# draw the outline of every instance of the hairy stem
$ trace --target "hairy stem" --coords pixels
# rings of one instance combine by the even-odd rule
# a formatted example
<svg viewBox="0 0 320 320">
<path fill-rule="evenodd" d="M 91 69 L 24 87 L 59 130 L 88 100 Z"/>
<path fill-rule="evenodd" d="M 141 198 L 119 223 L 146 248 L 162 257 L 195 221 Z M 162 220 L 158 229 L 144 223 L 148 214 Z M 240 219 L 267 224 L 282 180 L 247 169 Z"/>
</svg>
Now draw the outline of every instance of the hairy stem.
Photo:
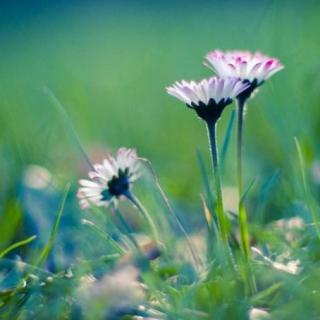
<svg viewBox="0 0 320 320">
<path fill-rule="evenodd" d="M 256 283 L 254 275 L 251 268 L 250 259 L 250 248 L 248 228 L 246 207 L 245 209 L 243 194 L 243 172 L 242 168 L 243 148 L 243 125 L 244 119 L 245 105 L 246 99 L 238 98 L 238 116 L 237 139 L 237 171 L 238 193 L 238 218 L 240 231 L 241 247 L 244 257 L 246 268 L 245 275 L 246 281 L 252 293 L 256 292 Z"/>
<path fill-rule="evenodd" d="M 116 212 L 119 219 L 125 231 L 127 236 L 137 251 L 138 253 L 142 255 L 141 249 L 137 241 L 133 235 L 132 236 L 132 232 L 131 228 L 122 214 L 123 213 L 116 209 Z"/>
<path fill-rule="evenodd" d="M 237 172 L 238 194 L 238 215 L 240 231 L 241 243 L 241 247 L 246 258 L 250 258 L 250 249 L 248 232 L 247 221 L 247 215 L 244 203 L 242 200 L 243 190 L 243 178 L 242 161 L 243 155 L 242 157 L 243 145 L 243 124 L 244 116 L 245 100 L 238 98 L 238 117 L 237 140 Z"/>
<path fill-rule="evenodd" d="M 147 210 L 143 205 L 138 198 L 134 196 L 131 192 L 127 192 L 126 196 L 131 202 L 140 212 L 142 215 L 147 221 L 151 229 L 151 230 L 153 237 L 157 244 L 159 244 L 159 237 L 157 229 L 155 224 L 151 216 Z"/>
<path fill-rule="evenodd" d="M 209 141 L 211 156 L 213 168 L 214 177 L 214 181 L 216 194 L 216 209 L 219 227 L 220 234 L 223 241 L 227 243 L 228 239 L 227 224 L 226 217 L 224 212 L 221 185 L 220 171 L 218 157 L 218 153 L 216 133 L 216 123 L 218 122 L 213 122 L 207 121 L 207 126 Z"/>
</svg>

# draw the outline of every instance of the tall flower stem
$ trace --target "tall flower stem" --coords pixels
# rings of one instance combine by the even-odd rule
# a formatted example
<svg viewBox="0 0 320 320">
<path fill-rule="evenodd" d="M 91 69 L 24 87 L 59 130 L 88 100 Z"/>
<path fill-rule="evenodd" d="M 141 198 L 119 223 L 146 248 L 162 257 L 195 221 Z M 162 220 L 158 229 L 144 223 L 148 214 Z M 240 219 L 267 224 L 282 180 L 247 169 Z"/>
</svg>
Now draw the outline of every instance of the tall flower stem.
<svg viewBox="0 0 320 320">
<path fill-rule="evenodd" d="M 218 158 L 218 151 L 216 133 L 216 127 L 217 121 L 206 121 L 210 148 L 212 164 L 213 166 L 214 180 L 216 195 L 216 209 L 219 227 L 219 229 L 223 242 L 228 243 L 228 234 L 226 217 L 224 211 L 222 194 L 221 185 L 220 170 Z"/>
<path fill-rule="evenodd" d="M 247 214 L 245 206 L 242 200 L 243 190 L 243 178 L 242 161 L 243 155 L 242 157 L 243 145 L 243 128 L 245 105 L 245 99 L 238 98 L 238 116 L 237 139 L 237 172 L 238 194 L 238 215 L 240 231 L 241 242 L 241 246 L 243 253 L 247 259 L 250 257 L 250 249 L 248 232 L 247 219 Z"/>
<path fill-rule="evenodd" d="M 237 139 L 237 172 L 238 194 L 238 218 L 240 231 L 241 247 L 244 257 L 244 261 L 247 268 L 245 272 L 245 277 L 250 289 L 252 293 L 256 293 L 256 284 L 255 279 L 250 263 L 250 248 L 248 228 L 247 219 L 247 214 L 243 199 L 243 176 L 242 163 L 243 155 L 242 157 L 243 145 L 243 128 L 245 107 L 246 98 L 237 98 L 238 106 L 238 116 Z"/>
<path fill-rule="evenodd" d="M 127 194 L 125 195 L 135 207 L 139 210 L 142 215 L 147 221 L 151 229 L 151 231 L 153 235 L 153 237 L 157 244 L 159 244 L 159 237 L 157 229 L 155 224 L 151 216 L 147 210 L 136 196 L 134 196 L 131 192 L 127 192 Z"/>
</svg>

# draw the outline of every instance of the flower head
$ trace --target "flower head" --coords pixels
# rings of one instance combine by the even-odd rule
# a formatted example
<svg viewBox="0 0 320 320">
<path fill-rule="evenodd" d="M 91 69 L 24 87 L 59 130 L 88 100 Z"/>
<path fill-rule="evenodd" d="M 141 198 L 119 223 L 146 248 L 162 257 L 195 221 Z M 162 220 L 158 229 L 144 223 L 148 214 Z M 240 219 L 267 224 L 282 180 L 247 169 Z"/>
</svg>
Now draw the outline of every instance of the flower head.
<svg viewBox="0 0 320 320">
<path fill-rule="evenodd" d="M 167 93 L 175 97 L 185 103 L 189 107 L 194 109 L 197 113 L 199 117 L 207 121 L 216 121 L 220 116 L 224 108 L 231 103 L 234 98 L 249 87 L 249 84 L 243 82 L 237 78 L 231 77 L 224 78 L 212 77 L 208 79 L 204 79 L 199 82 L 195 82 L 193 81 L 189 82 L 182 80 L 181 82 L 177 82 L 173 85 L 166 88 Z"/>
<path fill-rule="evenodd" d="M 133 149 L 119 148 L 116 158 L 110 155 L 104 160 L 102 164 L 94 164 L 94 170 L 88 173 L 90 180 L 82 179 L 79 181 L 80 187 L 77 194 L 82 208 L 86 208 L 93 204 L 97 206 L 107 206 L 111 203 L 116 201 L 121 196 L 125 196 L 130 190 L 132 182 L 139 177 L 140 165 L 137 156 L 136 151 Z"/>
<path fill-rule="evenodd" d="M 280 63 L 278 59 L 269 57 L 259 52 L 239 51 L 231 51 L 223 52 L 219 50 L 214 50 L 206 55 L 205 60 L 205 65 L 212 69 L 214 71 L 221 77 L 238 77 L 242 80 L 249 83 L 250 87 L 243 93 L 247 99 L 255 89 L 274 74 L 285 67 Z"/>
</svg>

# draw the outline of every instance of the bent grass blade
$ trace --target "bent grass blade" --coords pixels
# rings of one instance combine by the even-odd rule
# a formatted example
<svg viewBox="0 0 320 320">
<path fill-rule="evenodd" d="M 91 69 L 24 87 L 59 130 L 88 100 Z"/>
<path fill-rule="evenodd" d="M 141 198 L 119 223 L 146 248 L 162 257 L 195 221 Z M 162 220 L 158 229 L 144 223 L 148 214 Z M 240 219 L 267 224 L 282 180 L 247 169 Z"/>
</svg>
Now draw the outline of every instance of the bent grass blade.
<svg viewBox="0 0 320 320">
<path fill-rule="evenodd" d="M 59 227 L 61 218 L 65 205 L 67 197 L 69 193 L 70 188 L 70 184 L 68 184 L 65 188 L 56 217 L 52 231 L 49 239 L 47 243 L 42 250 L 35 264 L 37 266 L 41 266 L 48 256 L 52 248 L 57 231 Z"/>
<path fill-rule="evenodd" d="M 17 242 L 11 245 L 4 250 L 0 253 L 0 258 L 2 258 L 10 252 L 15 249 L 28 244 L 38 237 L 35 235 L 32 236 L 27 238 L 23 240 Z"/>
</svg>

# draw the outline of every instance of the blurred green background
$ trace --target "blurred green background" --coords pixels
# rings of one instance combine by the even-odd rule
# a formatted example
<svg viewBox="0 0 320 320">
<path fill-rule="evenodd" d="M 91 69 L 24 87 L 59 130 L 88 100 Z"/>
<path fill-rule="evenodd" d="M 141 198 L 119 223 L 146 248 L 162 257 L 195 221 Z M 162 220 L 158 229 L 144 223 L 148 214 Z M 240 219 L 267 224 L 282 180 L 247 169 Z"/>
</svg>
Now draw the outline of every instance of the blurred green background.
<svg viewBox="0 0 320 320">
<path fill-rule="evenodd" d="M 276 255 L 287 249 L 287 244 L 281 241 L 275 228 L 264 225 L 256 229 L 256 222 L 265 222 L 284 217 L 297 216 L 310 226 L 309 198 L 320 200 L 320 40 L 320 1 L 272 0 L 249 1 L 239 0 L 199 1 L 97 0 L 0 1 L 0 243 L 0 252 L 16 241 L 32 235 L 38 236 L 35 241 L 10 253 L 7 257 L 33 264 L 42 248 L 47 244 L 61 200 L 63 188 L 68 182 L 72 183 L 52 250 L 44 268 L 51 271 L 64 270 L 83 261 L 96 259 L 114 251 L 101 235 L 90 228 L 90 223 L 102 228 L 102 234 L 121 242 L 118 217 L 108 210 L 100 212 L 81 211 L 76 200 L 77 179 L 87 176 L 86 162 L 73 132 L 72 125 L 92 162 L 101 160 L 109 150 L 114 151 L 123 146 L 137 148 L 139 155 L 150 159 L 186 231 L 200 237 L 206 226 L 199 194 L 204 190 L 196 154 L 200 151 L 209 170 L 210 164 L 205 127 L 194 113 L 177 100 L 166 94 L 165 87 L 177 80 L 198 80 L 213 73 L 202 65 L 203 58 L 208 51 L 218 48 L 225 50 L 259 50 L 280 60 L 286 67 L 264 84 L 249 104 L 245 126 L 245 185 L 256 179 L 246 201 L 250 224 L 250 232 L 264 248 L 270 245 Z M 303 241 L 297 247 L 304 271 L 301 278 L 279 278 L 283 291 L 271 298 L 269 304 L 281 314 L 299 315 L 302 309 L 306 319 L 311 319 L 319 304 L 318 282 L 319 241 L 310 242 L 307 247 Z M 139 181 L 135 187 L 138 196 L 154 217 L 166 247 L 174 252 L 173 265 L 180 259 L 175 253 L 181 232 L 171 220 L 155 186 L 147 178 Z M 246 298 L 234 285 L 233 273 L 221 269 L 214 277 L 220 278 L 212 288 L 221 303 L 221 313 L 231 301 L 234 308 L 248 308 L 241 301 L 233 302 L 234 297 Z M 65 289 L 58 289 L 57 299 L 40 300 L 37 294 L 25 304 L 27 309 L 58 315 L 62 305 L 69 304 L 70 282 Z M 223 174 L 224 186 L 235 186 L 235 134 L 233 130 Z M 135 232 L 148 234 L 147 224 L 135 210 L 124 200 L 120 207 Z M 305 169 L 311 192 L 303 192 L 294 137 L 299 138 L 305 162 Z M 40 168 L 28 165 L 39 165 L 49 169 L 53 178 L 47 185 L 32 175 Z M 221 147 L 233 106 L 226 110 L 219 124 L 219 138 Z M 235 189 L 228 189 L 224 208 L 236 211 Z M 182 304 L 194 305 L 194 289 L 186 291 L 183 279 L 183 292 L 187 292 Z M 266 289 L 276 279 L 263 271 Z M 0 290 L 7 289 L 1 264 Z M 161 283 L 161 290 L 168 291 L 172 285 L 168 281 Z M 60 102 L 73 124 L 68 122 L 59 108 Z M 215 306 L 212 299 L 203 298 L 210 310 Z M 313 230 L 305 228 L 301 230 L 307 240 Z M 308 255 L 317 262 L 312 268 Z M 49 172 L 39 170 L 46 178 Z M 270 297 L 262 294 L 262 301 Z"/>
<path fill-rule="evenodd" d="M 210 76 L 211 72 L 202 65 L 203 55 L 215 48 L 260 50 L 265 53 L 279 58 L 286 68 L 267 82 L 250 102 L 247 117 L 245 139 L 246 176 L 247 182 L 256 177 L 261 184 L 277 170 L 290 180 L 296 169 L 291 165 L 297 160 L 293 137 L 298 136 L 310 161 L 315 160 L 319 151 L 320 79 L 320 45 L 319 39 L 320 15 L 320 3 L 316 1 L 141 1 L 36 1 L 1 3 L 0 20 L 0 127 L 1 179 L 2 191 L 13 185 L 20 175 L 20 170 L 27 164 L 39 164 L 48 168 L 58 179 L 75 181 L 84 174 L 82 166 L 83 160 L 77 144 L 70 134 L 69 126 L 55 107 L 48 89 L 57 97 L 68 113 L 83 145 L 92 159 L 101 158 L 106 150 L 114 150 L 121 146 L 136 147 L 139 154 L 151 160 L 170 195 L 188 202 L 199 201 L 201 179 L 196 158 L 196 149 L 200 150 L 208 161 L 205 126 L 184 105 L 166 94 L 165 87 L 178 79 L 199 79 Z M 224 180 L 227 185 L 235 184 L 234 174 L 235 160 L 232 142 L 228 155 Z M 232 105 L 224 115 L 218 129 L 222 141 Z"/>
</svg>

